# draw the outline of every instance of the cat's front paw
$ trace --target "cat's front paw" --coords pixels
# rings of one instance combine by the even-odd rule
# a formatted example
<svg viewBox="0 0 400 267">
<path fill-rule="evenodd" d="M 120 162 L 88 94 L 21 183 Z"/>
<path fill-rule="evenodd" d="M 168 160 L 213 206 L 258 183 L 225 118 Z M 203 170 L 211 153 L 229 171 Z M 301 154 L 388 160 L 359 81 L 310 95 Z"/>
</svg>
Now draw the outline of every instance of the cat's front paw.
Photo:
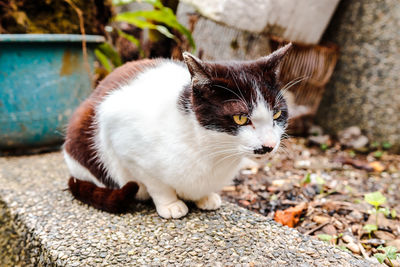
<svg viewBox="0 0 400 267">
<path fill-rule="evenodd" d="M 212 193 L 208 195 L 195 202 L 196 206 L 201 209 L 204 210 L 214 210 L 218 209 L 221 205 L 221 200 L 220 196 L 216 193 Z"/>
<path fill-rule="evenodd" d="M 176 201 L 166 205 L 159 205 L 156 207 L 157 211 L 158 214 L 162 217 L 166 219 L 173 218 L 180 218 L 184 216 L 188 213 L 188 208 L 184 202 L 180 200 Z"/>
</svg>

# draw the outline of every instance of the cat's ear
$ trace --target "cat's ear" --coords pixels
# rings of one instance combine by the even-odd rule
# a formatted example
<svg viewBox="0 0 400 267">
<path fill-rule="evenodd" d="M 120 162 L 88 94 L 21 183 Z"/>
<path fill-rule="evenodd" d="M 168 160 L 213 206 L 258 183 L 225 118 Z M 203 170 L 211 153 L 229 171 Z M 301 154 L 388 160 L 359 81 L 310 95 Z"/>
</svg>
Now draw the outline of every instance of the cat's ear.
<svg viewBox="0 0 400 267">
<path fill-rule="evenodd" d="M 293 47 L 292 43 L 290 43 L 286 45 L 275 51 L 269 55 L 260 59 L 256 60 L 256 64 L 258 64 L 264 72 L 265 73 L 278 73 L 278 69 L 279 65 L 292 48 Z"/>
<path fill-rule="evenodd" d="M 205 83 L 209 80 L 209 76 L 207 73 L 205 64 L 198 58 L 188 52 L 184 52 L 183 55 L 184 61 L 186 64 L 191 75 L 193 83 Z"/>
</svg>

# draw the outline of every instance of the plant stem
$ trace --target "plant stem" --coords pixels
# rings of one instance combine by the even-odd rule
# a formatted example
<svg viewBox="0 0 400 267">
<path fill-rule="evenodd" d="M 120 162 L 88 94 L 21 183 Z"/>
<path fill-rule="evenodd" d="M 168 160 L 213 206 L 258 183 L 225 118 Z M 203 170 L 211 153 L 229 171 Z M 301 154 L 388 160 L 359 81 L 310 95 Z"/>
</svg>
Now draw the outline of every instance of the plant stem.
<svg viewBox="0 0 400 267">
<path fill-rule="evenodd" d="M 378 215 L 379 211 L 379 207 L 375 207 L 376 209 L 376 222 L 375 222 L 378 229 L 378 217 L 379 213 Z"/>
</svg>

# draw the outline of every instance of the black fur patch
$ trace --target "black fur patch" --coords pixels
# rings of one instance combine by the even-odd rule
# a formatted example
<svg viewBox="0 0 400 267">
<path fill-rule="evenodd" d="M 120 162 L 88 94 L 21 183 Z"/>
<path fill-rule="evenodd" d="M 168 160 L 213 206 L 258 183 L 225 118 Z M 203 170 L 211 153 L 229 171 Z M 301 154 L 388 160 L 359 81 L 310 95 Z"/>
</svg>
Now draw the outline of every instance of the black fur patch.
<svg viewBox="0 0 400 267">
<path fill-rule="evenodd" d="M 257 99 L 260 95 L 270 108 L 276 112 L 280 110 L 282 111 L 280 118 L 274 122 L 284 126 L 287 122 L 288 115 L 286 103 L 284 99 L 279 97 L 281 84 L 277 80 L 279 64 L 290 48 L 290 45 L 276 51 L 269 56 L 253 61 L 212 63 L 203 61 L 187 53 L 184 54 L 184 58 L 192 77 L 191 85 L 183 90 L 179 102 L 179 106 L 187 112 L 190 110 L 194 112 L 198 121 L 204 128 L 227 133 L 235 136 L 241 126 L 237 125 L 233 119 L 233 115 L 246 115 L 250 117 Z"/>
</svg>

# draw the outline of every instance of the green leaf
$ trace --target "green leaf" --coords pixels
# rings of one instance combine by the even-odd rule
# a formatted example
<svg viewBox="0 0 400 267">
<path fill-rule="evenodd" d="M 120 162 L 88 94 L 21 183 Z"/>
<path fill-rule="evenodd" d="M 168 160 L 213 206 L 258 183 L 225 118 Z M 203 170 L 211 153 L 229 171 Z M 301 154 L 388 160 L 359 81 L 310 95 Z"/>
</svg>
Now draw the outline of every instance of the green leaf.
<svg viewBox="0 0 400 267">
<path fill-rule="evenodd" d="M 300 183 L 301 185 L 305 185 L 311 183 L 311 174 L 309 173 L 307 173 L 301 181 Z"/>
<path fill-rule="evenodd" d="M 161 7 L 163 6 L 161 2 L 158 0 L 112 0 L 112 4 L 115 6 L 119 6 L 128 4 L 133 2 L 146 3 L 150 4 L 155 7 Z"/>
<path fill-rule="evenodd" d="M 325 151 L 330 147 L 326 144 L 324 143 L 320 145 L 321 150 Z"/>
<path fill-rule="evenodd" d="M 324 179 L 322 177 L 318 176 L 314 179 L 316 179 L 316 183 L 319 185 L 322 185 L 326 183 Z"/>
<path fill-rule="evenodd" d="M 108 43 L 103 43 L 97 47 L 111 62 L 114 66 L 115 67 L 122 65 L 122 61 L 120 57 L 118 52 Z"/>
<path fill-rule="evenodd" d="M 159 31 L 163 34 L 169 33 L 169 31 L 166 32 L 164 29 L 160 28 L 157 29 L 155 24 L 148 21 L 154 21 L 159 23 L 164 24 L 178 31 L 182 34 L 185 35 L 188 40 L 190 45 L 195 49 L 195 44 L 193 39 L 189 30 L 179 23 L 175 15 L 171 9 L 167 7 L 162 6 L 157 10 L 143 10 L 131 12 L 125 12 L 117 15 L 115 18 L 116 21 L 124 21 L 135 25 L 141 28 L 145 27 L 151 29 L 155 29 Z M 167 35 L 165 36 L 172 38 Z"/>
<path fill-rule="evenodd" d="M 378 229 L 377 225 L 371 224 L 367 224 L 362 228 L 365 230 L 369 233 L 370 233 L 377 230 Z"/>
<path fill-rule="evenodd" d="M 364 196 L 365 201 L 374 206 L 377 208 L 381 205 L 385 203 L 386 201 L 386 197 L 382 195 L 378 190 L 377 192 L 369 193 Z"/>
<path fill-rule="evenodd" d="M 271 194 L 270 201 L 276 201 L 278 199 L 277 195 L 273 194 L 272 196 Z"/>
<path fill-rule="evenodd" d="M 169 31 L 167 27 L 161 25 L 157 25 L 156 28 L 158 31 L 167 37 L 173 39 L 174 37 L 174 35 Z"/>
<path fill-rule="evenodd" d="M 395 209 L 392 209 L 391 211 L 391 215 L 392 219 L 395 219 L 397 217 L 397 213 Z"/>
<path fill-rule="evenodd" d="M 390 149 L 392 146 L 392 144 L 388 142 L 385 142 L 382 144 L 382 148 L 386 150 Z"/>
<path fill-rule="evenodd" d="M 386 255 L 382 253 L 375 253 L 374 256 L 379 262 L 380 263 L 382 264 L 384 261 L 386 257 Z"/>
<path fill-rule="evenodd" d="M 382 157 L 383 153 L 383 151 L 377 150 L 379 151 L 375 151 L 373 154 L 374 157 L 379 159 L 380 158 Z"/>
<path fill-rule="evenodd" d="M 139 48 L 140 46 L 140 41 L 136 38 L 135 37 L 120 30 L 118 30 L 118 34 L 128 40 L 134 44 Z"/>
<path fill-rule="evenodd" d="M 112 0 L 112 4 L 115 6 L 125 5 L 130 3 L 133 2 L 137 2 L 134 0 Z"/>
<path fill-rule="evenodd" d="M 316 236 L 320 239 L 320 240 L 329 242 L 333 239 L 337 237 L 329 235 L 327 234 L 320 234 Z"/>
<path fill-rule="evenodd" d="M 371 143 L 370 147 L 373 148 L 378 148 L 380 146 L 379 142 L 378 142 L 374 141 L 376 142 Z"/>
<path fill-rule="evenodd" d="M 110 64 L 106 55 L 102 53 L 99 49 L 96 48 L 94 52 L 96 57 L 104 68 L 109 72 L 113 71 L 112 70 L 111 64 Z"/>
<path fill-rule="evenodd" d="M 381 249 L 384 251 L 385 251 L 385 253 L 387 257 L 387 258 L 392 259 L 396 259 L 397 249 L 397 248 L 392 246 L 388 246 Z"/>
<path fill-rule="evenodd" d="M 118 34 L 131 42 L 131 43 L 135 44 L 139 51 L 140 57 L 143 58 L 144 56 L 144 52 L 141 45 L 139 40 L 133 36 L 124 32 L 120 30 L 118 30 Z"/>
<path fill-rule="evenodd" d="M 379 210 L 378 211 L 382 213 L 386 216 L 388 216 L 390 214 L 390 210 L 387 208 L 379 208 Z"/>
</svg>

